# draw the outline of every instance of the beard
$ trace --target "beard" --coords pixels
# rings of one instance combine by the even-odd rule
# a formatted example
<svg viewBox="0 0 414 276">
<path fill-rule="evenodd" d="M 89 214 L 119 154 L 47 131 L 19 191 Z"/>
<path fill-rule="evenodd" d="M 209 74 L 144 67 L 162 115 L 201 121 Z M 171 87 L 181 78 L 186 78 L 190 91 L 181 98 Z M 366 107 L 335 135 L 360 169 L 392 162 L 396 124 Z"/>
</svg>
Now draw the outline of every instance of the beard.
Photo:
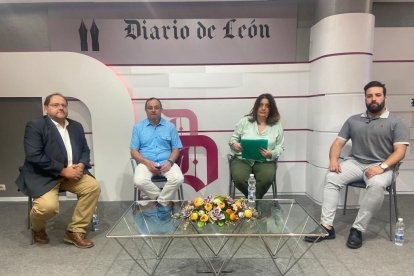
<svg viewBox="0 0 414 276">
<path fill-rule="evenodd" d="M 377 113 L 381 111 L 385 106 L 385 99 L 382 103 L 370 104 L 366 104 L 367 110 L 371 113 Z"/>
</svg>

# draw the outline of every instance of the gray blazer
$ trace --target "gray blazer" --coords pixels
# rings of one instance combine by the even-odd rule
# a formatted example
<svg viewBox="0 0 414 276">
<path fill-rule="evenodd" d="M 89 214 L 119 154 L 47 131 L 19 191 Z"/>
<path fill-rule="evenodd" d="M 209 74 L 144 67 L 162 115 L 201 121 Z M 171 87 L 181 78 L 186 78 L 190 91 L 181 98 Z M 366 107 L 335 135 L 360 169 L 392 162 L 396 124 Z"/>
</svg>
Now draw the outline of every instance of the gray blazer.
<svg viewBox="0 0 414 276">
<path fill-rule="evenodd" d="M 68 160 L 65 145 L 55 125 L 48 116 L 46 116 L 30 121 L 26 125 L 24 138 L 25 160 L 24 164 L 20 169 L 20 173 L 18 177 L 15 181 L 20 191 L 27 195 L 34 197 L 38 197 L 51 190 L 61 178 L 59 175 L 62 169 L 68 165 Z M 91 168 L 90 161 L 90 150 L 87 143 L 82 125 L 74 120 L 68 119 L 69 125 L 67 126 L 72 148 L 72 155 L 73 163 L 83 163 L 85 166 L 85 173 L 91 175 L 88 170 Z"/>
</svg>

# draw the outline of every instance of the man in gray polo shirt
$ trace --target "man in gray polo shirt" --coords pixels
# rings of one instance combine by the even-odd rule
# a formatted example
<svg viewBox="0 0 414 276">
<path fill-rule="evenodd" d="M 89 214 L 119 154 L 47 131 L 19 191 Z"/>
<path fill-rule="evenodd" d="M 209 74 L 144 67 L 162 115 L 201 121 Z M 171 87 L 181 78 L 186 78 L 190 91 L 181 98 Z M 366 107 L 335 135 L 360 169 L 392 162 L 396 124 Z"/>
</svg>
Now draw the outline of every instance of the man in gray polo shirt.
<svg viewBox="0 0 414 276">
<path fill-rule="evenodd" d="M 365 102 L 367 109 L 365 113 L 352 116 L 345 122 L 337 137 L 331 146 L 329 154 L 330 162 L 325 184 L 321 218 L 321 225 L 325 228 L 329 235 L 318 240 L 335 239 L 335 231 L 333 227 L 333 223 L 340 194 L 340 190 L 349 183 L 363 179 L 367 185 L 367 191 L 361 202 L 358 214 L 353 224 L 346 244 L 350 248 L 355 249 L 362 246 L 362 234 L 366 229 L 374 213 L 381 208 L 384 197 L 384 191 L 391 183 L 393 166 L 404 158 L 409 142 L 410 135 L 407 126 L 397 117 L 388 111 L 385 106 L 386 90 L 385 85 L 377 81 L 373 81 L 364 86 L 365 96 Z M 339 163 L 340 152 L 348 140 L 352 140 L 352 148 L 350 156 L 344 162 Z M 318 237 L 306 236 L 305 241 L 314 242 Z"/>
</svg>

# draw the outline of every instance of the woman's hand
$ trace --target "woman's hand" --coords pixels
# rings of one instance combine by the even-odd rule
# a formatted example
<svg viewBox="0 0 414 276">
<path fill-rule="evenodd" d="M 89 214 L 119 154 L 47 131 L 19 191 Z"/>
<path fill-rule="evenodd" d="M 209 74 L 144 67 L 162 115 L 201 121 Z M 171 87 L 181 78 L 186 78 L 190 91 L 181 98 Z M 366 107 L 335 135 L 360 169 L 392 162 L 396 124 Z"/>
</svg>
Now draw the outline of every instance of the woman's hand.
<svg viewBox="0 0 414 276">
<path fill-rule="evenodd" d="M 242 146 L 241 145 L 241 144 L 236 142 L 236 143 L 231 144 L 231 148 L 235 151 L 238 152 L 242 152 L 243 150 Z"/>
<path fill-rule="evenodd" d="M 271 150 L 263 149 L 265 148 L 260 148 L 260 152 L 262 156 L 268 159 L 270 159 L 272 157 L 272 153 Z"/>
</svg>

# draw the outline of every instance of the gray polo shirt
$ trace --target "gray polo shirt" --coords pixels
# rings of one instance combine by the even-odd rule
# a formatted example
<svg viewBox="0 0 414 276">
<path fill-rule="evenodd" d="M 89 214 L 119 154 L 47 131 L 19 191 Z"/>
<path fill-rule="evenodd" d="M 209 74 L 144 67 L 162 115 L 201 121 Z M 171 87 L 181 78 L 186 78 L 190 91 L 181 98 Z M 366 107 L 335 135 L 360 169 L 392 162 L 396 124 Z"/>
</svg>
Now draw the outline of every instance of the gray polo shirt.
<svg viewBox="0 0 414 276">
<path fill-rule="evenodd" d="M 348 141 L 350 139 L 352 142 L 351 156 L 360 162 L 365 164 L 382 162 L 390 156 L 394 151 L 394 145 L 403 144 L 409 145 L 410 134 L 408 128 L 399 117 L 398 117 L 386 110 L 381 116 L 373 119 L 367 117 L 366 113 L 351 116 L 343 125 L 338 135 L 338 138 Z"/>
</svg>

